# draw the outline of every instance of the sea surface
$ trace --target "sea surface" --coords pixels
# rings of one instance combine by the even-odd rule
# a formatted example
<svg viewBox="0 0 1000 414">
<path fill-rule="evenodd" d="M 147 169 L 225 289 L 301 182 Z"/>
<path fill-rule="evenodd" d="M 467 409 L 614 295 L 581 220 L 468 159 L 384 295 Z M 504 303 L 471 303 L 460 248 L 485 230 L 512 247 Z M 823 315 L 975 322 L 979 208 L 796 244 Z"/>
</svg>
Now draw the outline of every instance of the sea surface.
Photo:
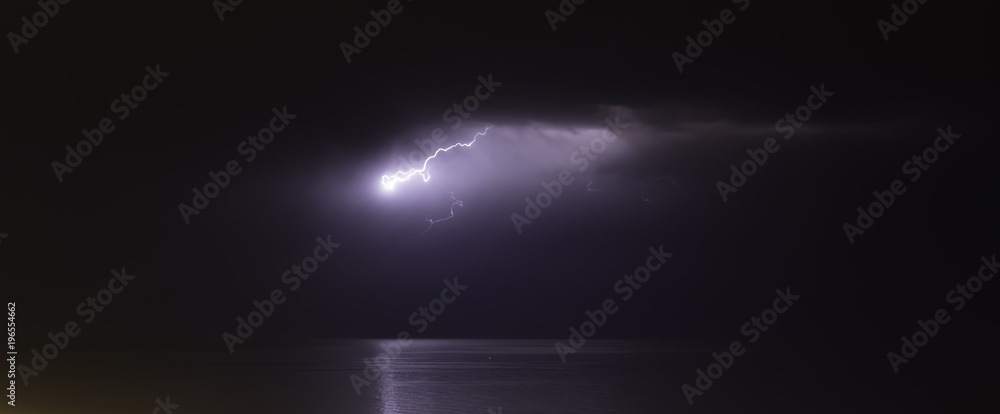
<svg viewBox="0 0 1000 414">
<path fill-rule="evenodd" d="M 400 350 L 369 385 L 356 392 L 350 375 L 365 379 L 365 359 L 373 360 L 381 351 L 379 340 L 349 340 L 275 347 L 238 347 L 233 356 L 223 347 L 217 352 L 203 350 L 111 351 L 66 353 L 55 360 L 26 386 L 18 386 L 19 412 L 82 414 L 99 413 L 149 413 L 169 395 L 175 413 L 384 413 L 488 413 L 490 409 L 497 413 L 663 413 L 665 385 L 656 371 L 668 352 L 657 342 L 589 341 L 563 363 L 554 349 L 555 341 L 525 340 L 448 340 L 418 339 Z"/>
<path fill-rule="evenodd" d="M 497 414 L 541 413 L 804 412 L 889 412 L 905 407 L 956 407 L 952 390 L 939 398 L 934 394 L 935 386 L 918 386 L 924 379 L 894 375 L 884 364 L 884 353 L 864 351 L 861 356 L 844 359 L 865 368 L 871 366 L 886 375 L 875 376 L 859 371 L 826 350 L 772 350 L 750 347 L 691 405 L 681 389 L 684 383 L 695 385 L 696 371 L 714 362 L 712 352 L 725 350 L 725 345 L 695 346 L 655 341 L 611 341 L 589 340 L 563 363 L 554 348 L 555 340 L 485 340 L 419 339 L 401 350 L 372 382 L 356 393 L 350 375 L 365 378 L 365 359 L 373 359 L 382 351 L 377 340 L 341 340 L 288 345 L 238 347 L 232 356 L 220 343 L 219 349 L 112 350 L 64 352 L 26 386 L 18 381 L 17 408 L 6 412 L 64 414 L 150 413 L 169 397 L 173 413 L 408 414 L 492 413 Z M 964 385 L 957 388 L 970 392 L 986 384 Z M 950 384 L 962 379 L 940 377 Z"/>
</svg>

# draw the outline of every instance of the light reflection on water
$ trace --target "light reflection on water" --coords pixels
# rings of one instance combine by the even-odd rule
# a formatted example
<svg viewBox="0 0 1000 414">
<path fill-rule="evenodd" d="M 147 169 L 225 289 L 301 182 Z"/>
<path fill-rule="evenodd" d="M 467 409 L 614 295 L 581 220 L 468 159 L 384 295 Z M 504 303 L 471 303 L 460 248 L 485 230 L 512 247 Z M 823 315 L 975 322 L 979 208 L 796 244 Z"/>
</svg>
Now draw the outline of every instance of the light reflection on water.
<svg viewBox="0 0 1000 414">
<path fill-rule="evenodd" d="M 177 413 L 214 412 L 315 414 L 446 414 L 485 413 L 502 405 L 504 413 L 664 413 L 663 395 L 668 384 L 663 369 L 675 370 L 662 360 L 691 357 L 664 351 L 665 345 L 642 342 L 589 341 L 563 365 L 554 349 L 554 340 L 416 340 L 383 368 L 381 374 L 357 395 L 351 381 L 351 374 L 364 378 L 365 359 L 373 360 L 383 351 L 375 340 L 335 340 L 293 345 L 247 347 L 234 355 L 221 356 L 217 350 L 98 351 L 61 354 L 53 368 L 19 391 L 18 409 L 25 413 L 81 414 L 149 412 L 153 399 L 168 396 L 181 407 Z M 677 372 L 687 378 L 690 369 Z"/>
<path fill-rule="evenodd" d="M 373 393 L 380 414 L 427 413 L 488 413 L 490 408 L 505 406 L 508 412 L 537 412 L 541 413 L 580 412 L 599 413 L 662 412 L 663 407 L 653 401 L 659 392 L 649 393 L 648 388 L 656 382 L 649 364 L 663 350 L 646 344 L 622 342 L 594 344 L 571 355 L 567 364 L 563 364 L 555 352 L 552 341 L 423 340 L 418 340 L 403 349 L 399 355 L 383 366 L 378 378 L 373 383 Z M 377 342 L 373 342 L 371 360 L 382 351 Z"/>
</svg>

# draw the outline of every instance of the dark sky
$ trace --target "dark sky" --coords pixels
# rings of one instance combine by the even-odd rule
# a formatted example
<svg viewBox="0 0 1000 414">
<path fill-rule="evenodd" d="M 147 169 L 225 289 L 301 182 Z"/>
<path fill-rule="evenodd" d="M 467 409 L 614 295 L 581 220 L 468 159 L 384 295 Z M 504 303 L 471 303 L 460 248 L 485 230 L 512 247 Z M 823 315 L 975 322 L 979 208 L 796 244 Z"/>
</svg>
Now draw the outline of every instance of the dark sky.
<svg viewBox="0 0 1000 414">
<path fill-rule="evenodd" d="M 996 111 L 995 44 L 988 35 L 997 9 L 984 2 L 927 2 L 886 42 L 875 24 L 892 13 L 888 0 L 855 4 L 754 0 L 681 74 L 670 57 L 723 9 L 740 6 L 727 1 L 693 2 L 689 5 L 590 0 L 552 30 L 544 14 L 560 4 L 553 0 L 520 5 L 507 2 L 403 2 L 403 9 L 348 65 L 339 47 L 386 2 L 242 2 L 221 21 L 209 2 L 70 2 L 17 53 L 3 54 L 4 132 L 0 152 L 0 260 L 6 300 L 17 301 L 27 347 L 77 317 L 75 306 L 105 286 L 112 270 L 125 266 L 137 279 L 85 328 L 86 343 L 216 342 L 281 283 L 282 272 L 312 253 L 316 237 L 329 235 L 342 246 L 258 329 L 251 341 L 392 336 L 410 328 L 406 317 L 436 297 L 449 278 L 470 286 L 423 337 L 566 338 L 567 329 L 614 294 L 613 283 L 643 263 L 652 245 L 675 254 L 599 333 L 601 338 L 731 339 L 744 321 L 769 305 L 775 289 L 790 286 L 804 298 L 779 335 L 804 343 L 875 343 L 893 346 L 896 335 L 945 304 L 945 293 L 979 268 L 979 257 L 1000 251 L 994 118 Z M 509 218 L 568 164 L 574 147 L 591 139 L 615 113 L 633 125 L 520 235 Z M 841 226 L 903 174 L 900 165 L 933 143 L 937 128 L 951 126 L 962 138 L 851 246 Z M 391 193 L 380 192 L 378 180 L 435 128 L 449 128 L 448 145 L 466 141 L 488 124 L 494 128 L 474 146 L 449 153 L 427 183 L 412 179 Z M 104 117 L 113 117 L 116 129 L 60 183 L 50 166 Z M 770 136 L 782 147 L 725 203 L 715 185 Z M 187 225 L 177 207 L 234 158 L 243 171 Z M 781 139 L 773 126 L 821 84 L 835 93 L 790 140 Z M 272 109 L 285 107 L 297 117 L 250 163 L 237 153 L 240 142 L 268 124 Z M 108 104 L 141 82 L 149 64 L 170 73 L 124 120 L 116 119 Z M 453 132 L 441 113 L 474 92 L 480 75 L 503 83 Z M 959 336 L 978 338 L 997 302 L 991 298 L 975 303 Z M 20 18 L 39 10 L 35 2 L 5 2 L 0 23 L 17 32 Z M 451 220 L 438 223 L 421 238 L 426 219 L 448 216 L 450 192 L 463 202 Z M 602 191 L 586 191 L 584 177 Z"/>
</svg>

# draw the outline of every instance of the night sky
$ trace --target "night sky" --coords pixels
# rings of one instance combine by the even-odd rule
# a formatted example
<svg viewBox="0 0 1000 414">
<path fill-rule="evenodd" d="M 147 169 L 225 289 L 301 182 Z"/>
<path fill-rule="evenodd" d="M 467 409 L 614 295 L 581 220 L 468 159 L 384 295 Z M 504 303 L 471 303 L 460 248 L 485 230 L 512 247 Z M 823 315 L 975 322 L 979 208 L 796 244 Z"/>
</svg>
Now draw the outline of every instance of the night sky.
<svg viewBox="0 0 1000 414">
<path fill-rule="evenodd" d="M 69 2 L 32 39 L 3 55 L 4 132 L 0 152 L 0 266 L 5 300 L 17 302 L 19 347 L 25 354 L 70 320 L 83 324 L 74 349 L 201 347 L 227 353 L 222 337 L 277 288 L 288 297 L 242 346 L 333 338 L 390 338 L 412 327 L 408 316 L 438 297 L 448 279 L 469 286 L 421 338 L 528 338 L 562 340 L 607 298 L 620 298 L 614 283 L 644 264 L 652 246 L 674 254 L 596 334 L 597 339 L 658 339 L 693 342 L 738 339 L 741 325 L 770 305 L 779 288 L 802 296 L 767 337 L 775 347 L 865 350 L 856 365 L 888 370 L 884 355 L 940 308 L 952 308 L 945 296 L 1000 251 L 995 135 L 997 46 L 990 35 L 997 6 L 984 2 L 927 1 L 885 40 L 876 21 L 891 20 L 893 2 L 724 1 L 672 3 L 586 1 L 553 27 L 545 10 L 558 12 L 559 2 L 400 2 L 401 11 L 348 62 L 341 50 L 386 2 L 243 2 L 221 16 L 208 2 Z M 999 288 L 987 284 L 918 358 L 945 376 L 986 374 L 998 365 L 992 341 Z M 415 177 L 386 192 L 379 181 L 426 140 L 439 147 L 468 142 L 487 127 L 472 146 L 455 148 L 429 162 L 430 181 Z M 897 179 L 907 188 L 871 227 L 850 240 L 843 229 Z M 98 292 L 123 267 L 136 278 L 88 325 L 76 306 Z M 725 8 L 736 18 L 680 72 L 675 57 Z M 104 118 L 115 126 L 71 172 L 58 175 L 52 168 Z M 518 228 L 513 218 L 565 169 L 574 179 L 531 223 Z M 318 237 L 340 245 L 295 292 L 282 274 L 314 253 Z M 961 136 L 914 182 L 903 165 L 934 144 L 940 127 Z M 780 145 L 737 190 L 721 196 L 719 187 L 771 137 Z M 232 159 L 241 171 L 194 216 L 180 212 Z M 832 93 L 788 139 L 775 127 L 821 87 Z M 580 171 L 579 149 L 598 138 L 615 116 L 627 127 Z M 147 79 L 147 67 L 168 73 L 127 114 L 117 99 Z M 20 33 L 21 18 L 41 10 L 34 1 L 5 1 L 2 21 L 6 31 Z M 243 142 L 269 125 L 283 128 L 258 148 Z M 459 125 L 453 106 L 478 102 Z M 436 127 L 448 134 L 439 144 L 431 139 Z M 271 122 L 282 109 L 293 117 Z"/>
</svg>

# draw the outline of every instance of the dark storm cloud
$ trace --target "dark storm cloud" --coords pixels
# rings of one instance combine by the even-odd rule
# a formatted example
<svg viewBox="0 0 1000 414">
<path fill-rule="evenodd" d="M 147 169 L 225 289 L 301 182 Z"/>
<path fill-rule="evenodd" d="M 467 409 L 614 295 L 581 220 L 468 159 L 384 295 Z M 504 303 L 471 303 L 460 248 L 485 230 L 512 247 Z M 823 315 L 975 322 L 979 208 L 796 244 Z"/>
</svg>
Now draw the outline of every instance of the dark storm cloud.
<svg viewBox="0 0 1000 414">
<path fill-rule="evenodd" d="M 874 24 L 888 6 L 755 2 L 681 75 L 669 56 L 729 1 L 672 6 L 670 13 L 654 13 L 648 5 L 587 1 L 553 34 L 539 5 L 411 4 L 348 66 L 335 46 L 368 18 L 372 4 L 242 5 L 220 22 L 210 5 L 69 5 L 8 66 L 19 99 L 9 113 L 10 122 L 5 161 L 3 195 L 13 209 L 2 248 L 21 257 L 17 239 L 64 253 L 65 262 L 49 260 L 40 272 L 24 262 L 15 265 L 36 296 L 55 309 L 78 295 L 51 293 L 48 276 L 82 293 L 93 288 L 87 282 L 134 255 L 149 266 L 143 276 L 152 281 L 149 303 L 183 315 L 211 315 L 191 321 L 191 331 L 213 335 L 301 251 L 301 244 L 323 233 L 342 237 L 346 254 L 286 312 L 317 306 L 325 316 L 275 322 L 274 329 L 295 336 L 383 335 L 412 308 L 411 290 L 438 285 L 442 276 L 476 274 L 489 293 L 439 334 L 490 335 L 478 320 L 500 321 L 481 310 L 502 306 L 525 291 L 528 299 L 559 310 L 546 317 L 525 309 L 499 333 L 546 336 L 563 325 L 562 315 L 589 307 L 588 295 L 603 293 L 603 281 L 616 275 L 632 250 L 666 239 L 695 251 L 689 271 L 709 281 L 699 287 L 770 285 L 766 272 L 783 275 L 816 267 L 807 257 L 790 270 L 765 266 L 757 277 L 729 277 L 743 268 L 729 264 L 757 258 L 756 245 L 792 251 L 804 245 L 822 251 L 821 236 L 844 220 L 840 203 L 856 207 L 855 195 L 880 186 L 879 168 L 893 169 L 939 125 L 985 124 L 992 111 L 972 99 L 995 87 L 984 59 L 994 47 L 982 43 L 991 13 L 958 5 L 938 5 L 940 13 L 921 14 L 886 44 Z M 378 181 L 436 128 L 450 128 L 442 113 L 475 92 L 478 77 L 492 74 L 502 85 L 456 130 L 449 130 L 449 143 L 463 141 L 488 124 L 497 128 L 478 145 L 448 154 L 431 172 L 431 182 L 408 182 L 392 194 L 382 193 Z M 136 83 L 135 74 L 152 62 L 163 62 L 171 81 L 102 144 L 99 152 L 58 189 L 48 164 L 107 112 L 107 102 Z M 299 117 L 186 230 L 175 206 L 233 157 L 233 148 L 257 130 L 270 108 L 285 105 Z M 724 209 L 713 184 L 752 147 L 777 134 L 773 124 L 804 102 L 811 86 L 823 83 L 837 93 Z M 599 134 L 614 107 L 627 110 L 630 127 L 519 237 L 509 218 L 565 168 L 573 168 L 572 153 Z M 666 299 L 654 315 L 664 315 L 691 303 L 714 303 L 706 290 L 689 297 L 663 290 Z M 452 219 L 438 224 L 420 239 L 426 220 L 449 214 L 450 192 L 463 202 Z M 137 330 L 148 336 L 170 336 L 161 326 L 183 326 L 166 315 Z M 678 321 L 672 330 L 648 333 L 667 337 L 708 330 L 694 321 Z M 149 313 L 139 307 L 106 320 L 109 326 L 133 326 L 128 319 Z M 624 322 L 630 335 L 645 332 L 638 319 Z M 587 192 L 583 179 L 590 179 L 601 192 Z M 79 251 L 81 237 L 97 248 Z M 173 304 L 178 297 L 192 297 L 191 305 Z M 282 7 L 296 7 L 296 13 L 276 13 Z"/>
</svg>

